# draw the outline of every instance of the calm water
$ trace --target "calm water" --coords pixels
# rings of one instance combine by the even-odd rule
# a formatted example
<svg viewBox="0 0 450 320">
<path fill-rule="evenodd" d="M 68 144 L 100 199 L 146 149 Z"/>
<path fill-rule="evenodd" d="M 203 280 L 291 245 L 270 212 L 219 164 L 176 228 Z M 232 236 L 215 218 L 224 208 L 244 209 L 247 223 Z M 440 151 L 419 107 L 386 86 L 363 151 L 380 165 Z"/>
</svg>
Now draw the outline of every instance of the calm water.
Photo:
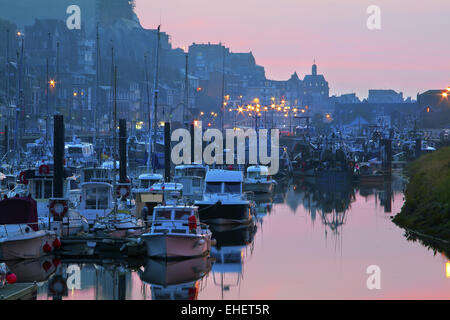
<svg viewBox="0 0 450 320">
<path fill-rule="evenodd" d="M 214 230 L 220 249 L 213 252 L 215 262 L 205 258 L 167 264 L 152 260 L 142 261 L 63 261 L 58 268 L 69 287 L 62 299 L 165 299 L 169 298 L 228 299 L 440 299 L 450 299 L 450 280 L 446 275 L 446 258 L 439 253 L 435 254 L 418 243 L 406 241 L 403 231 L 391 222 L 391 217 L 400 211 L 403 201 L 403 180 L 397 177 L 392 184 L 377 186 L 320 186 L 304 181 L 292 182 L 279 186 L 277 193 L 272 198 L 258 199 L 258 221 L 255 227 L 229 230 Z M 381 270 L 381 290 L 367 290 L 366 282 L 369 275 L 365 271 L 369 265 L 378 265 Z M 38 299 L 54 299 L 53 290 L 58 287 L 58 275 L 54 275 L 38 289 Z M 54 264 L 47 261 L 39 261 L 40 266 L 46 263 L 47 274 L 54 270 Z"/>
</svg>

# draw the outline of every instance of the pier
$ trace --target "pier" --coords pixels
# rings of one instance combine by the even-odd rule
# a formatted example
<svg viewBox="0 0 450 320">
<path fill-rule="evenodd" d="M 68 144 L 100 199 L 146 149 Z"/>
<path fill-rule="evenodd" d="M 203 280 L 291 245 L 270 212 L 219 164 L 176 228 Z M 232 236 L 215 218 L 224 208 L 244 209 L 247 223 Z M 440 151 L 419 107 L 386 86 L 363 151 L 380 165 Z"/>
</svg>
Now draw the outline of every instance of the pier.
<svg viewBox="0 0 450 320">
<path fill-rule="evenodd" d="M 14 284 L 9 284 L 2 288 L 0 288 L 0 300 L 30 300 L 35 299 L 36 294 L 37 290 L 37 285 L 34 283 L 16 283 Z"/>
</svg>

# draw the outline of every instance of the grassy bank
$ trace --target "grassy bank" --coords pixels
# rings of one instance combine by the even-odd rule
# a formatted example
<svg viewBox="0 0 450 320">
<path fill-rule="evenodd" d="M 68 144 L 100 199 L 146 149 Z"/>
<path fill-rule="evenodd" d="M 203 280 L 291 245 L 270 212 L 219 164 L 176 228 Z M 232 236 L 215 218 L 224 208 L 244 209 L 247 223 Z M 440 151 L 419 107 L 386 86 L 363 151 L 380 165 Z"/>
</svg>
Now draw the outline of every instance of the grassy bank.
<svg viewBox="0 0 450 320">
<path fill-rule="evenodd" d="M 405 193 L 405 203 L 401 211 L 393 220 L 398 225 L 427 235 L 446 240 L 450 240 L 450 147 L 446 147 L 435 152 L 421 157 L 409 165 L 407 169 L 409 180 Z"/>
</svg>

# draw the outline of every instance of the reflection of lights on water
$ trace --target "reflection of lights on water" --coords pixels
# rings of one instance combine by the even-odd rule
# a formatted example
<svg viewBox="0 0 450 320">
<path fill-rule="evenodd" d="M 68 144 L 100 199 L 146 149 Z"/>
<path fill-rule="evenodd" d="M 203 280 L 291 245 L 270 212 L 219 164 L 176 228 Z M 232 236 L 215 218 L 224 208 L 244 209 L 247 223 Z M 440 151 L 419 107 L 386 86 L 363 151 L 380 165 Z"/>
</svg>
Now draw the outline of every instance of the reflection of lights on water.
<svg viewBox="0 0 450 320">
<path fill-rule="evenodd" d="M 446 277 L 449 278 L 450 278 L 450 261 L 446 262 Z"/>
</svg>

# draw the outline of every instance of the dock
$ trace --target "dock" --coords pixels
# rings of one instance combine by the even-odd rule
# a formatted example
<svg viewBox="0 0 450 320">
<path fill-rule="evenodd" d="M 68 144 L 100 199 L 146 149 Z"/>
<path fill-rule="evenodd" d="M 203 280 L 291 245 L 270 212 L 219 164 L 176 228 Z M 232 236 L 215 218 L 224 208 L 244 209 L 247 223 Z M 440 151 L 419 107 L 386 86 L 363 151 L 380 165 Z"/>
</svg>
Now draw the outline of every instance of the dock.
<svg viewBox="0 0 450 320">
<path fill-rule="evenodd" d="M 13 284 L 8 284 L 4 287 L 0 289 L 0 300 L 30 300 L 34 298 L 37 291 L 37 285 L 34 283 L 17 283 Z"/>
</svg>

